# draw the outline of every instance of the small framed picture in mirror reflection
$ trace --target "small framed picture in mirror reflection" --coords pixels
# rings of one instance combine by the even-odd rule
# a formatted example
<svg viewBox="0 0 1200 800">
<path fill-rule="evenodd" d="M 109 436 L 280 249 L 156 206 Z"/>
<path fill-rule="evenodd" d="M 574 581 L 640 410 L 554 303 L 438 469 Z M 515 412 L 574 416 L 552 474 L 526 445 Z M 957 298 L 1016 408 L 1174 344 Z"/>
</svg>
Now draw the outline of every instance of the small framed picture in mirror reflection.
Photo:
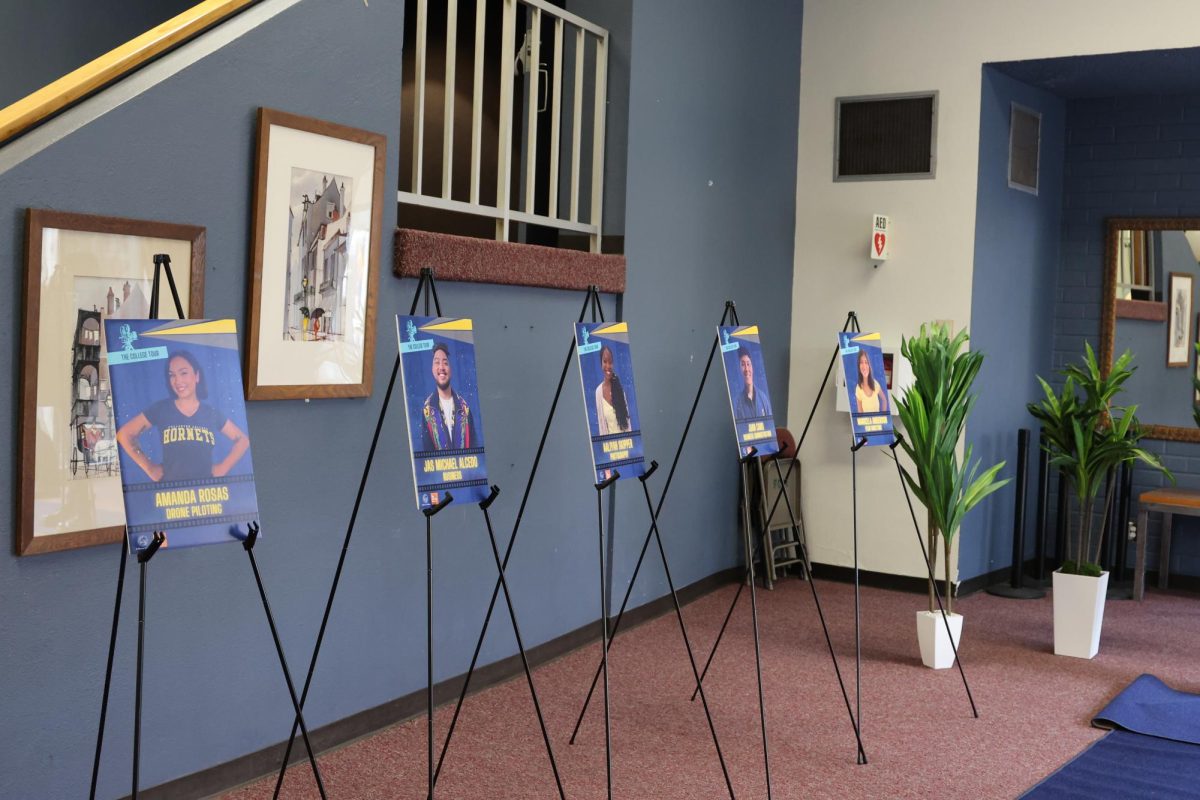
<svg viewBox="0 0 1200 800">
<path fill-rule="evenodd" d="M 1192 339 L 1191 325 L 1193 302 L 1193 287 L 1194 279 L 1191 274 L 1179 272 L 1171 272 L 1169 278 L 1169 296 L 1166 367 L 1187 367 L 1191 363 Z"/>
</svg>

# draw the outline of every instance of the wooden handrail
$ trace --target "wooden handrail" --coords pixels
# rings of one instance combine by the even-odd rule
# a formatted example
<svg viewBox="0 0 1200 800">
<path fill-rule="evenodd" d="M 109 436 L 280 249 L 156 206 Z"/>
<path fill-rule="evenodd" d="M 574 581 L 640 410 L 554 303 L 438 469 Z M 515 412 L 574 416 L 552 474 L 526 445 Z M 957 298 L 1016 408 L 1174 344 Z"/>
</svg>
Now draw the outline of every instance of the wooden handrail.
<svg viewBox="0 0 1200 800">
<path fill-rule="evenodd" d="M 14 103 L 0 110 L 0 144 L 19 135 L 83 97 L 126 75 L 159 55 L 252 4 L 256 0 L 204 0 L 193 7 L 153 28 Z"/>
</svg>

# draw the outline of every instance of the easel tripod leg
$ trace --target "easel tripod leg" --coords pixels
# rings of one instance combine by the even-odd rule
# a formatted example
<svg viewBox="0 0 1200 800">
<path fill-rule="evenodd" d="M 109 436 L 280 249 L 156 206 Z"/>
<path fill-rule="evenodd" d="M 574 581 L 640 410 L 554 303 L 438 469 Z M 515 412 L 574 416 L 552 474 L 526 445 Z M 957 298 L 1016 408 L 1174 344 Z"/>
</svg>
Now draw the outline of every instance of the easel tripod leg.
<svg viewBox="0 0 1200 800">
<path fill-rule="evenodd" d="M 861 736 L 860 724 L 850 704 L 849 698 L 832 643 L 831 637 L 819 598 L 814 577 L 811 572 L 810 563 L 805 545 L 799 542 L 802 568 L 806 581 L 809 585 L 835 673 L 855 735 L 858 749 L 858 764 L 867 764 L 867 758 Z M 786 493 L 783 498 L 794 527 L 798 519 Z M 784 484 L 781 467 L 776 459 L 775 466 L 782 487 Z"/>
<path fill-rule="evenodd" d="M 566 799 L 548 731 L 544 719 L 518 623 L 511 595 L 508 586 L 493 528 L 487 508 L 483 508 L 488 535 L 496 566 L 497 567 L 524 671 L 526 676 L 532 699 L 560 798 Z"/>
<path fill-rule="evenodd" d="M 717 350 L 719 339 L 715 337 L 686 423 L 675 453 L 656 508 L 656 514 L 661 512 L 668 491 L 685 444 Z M 630 578 L 627 590 L 611 630 L 614 637 L 619 629 L 653 533 L 648 530 L 636 565 Z M 598 664 L 570 740 L 573 744 L 587 711 L 601 673 L 601 665 Z M 727 302 L 720 324 L 724 324 L 732 304 Z"/>
<path fill-rule="evenodd" d="M 556 389 L 525 487 L 502 563 L 506 569 L 512 553 L 532 486 L 535 478 L 571 362 L 574 356 L 575 342 L 573 336 L 565 357 Z M 438 776 L 465 700 L 501 588 L 501 581 L 497 579 L 464 682 L 454 710 L 434 773 L 434 783 Z M 582 322 L 594 297 L 599 295 L 595 285 L 589 287 L 577 321 Z"/>
<path fill-rule="evenodd" d="M 657 519 L 645 479 L 648 475 L 643 475 L 641 482 L 651 520 L 652 530 L 661 556 L 665 574 L 692 671 L 697 684 L 697 690 L 700 694 L 704 711 L 730 798 L 733 800 L 735 796 L 730 777 L 720 746 L 715 726 L 702 686 L 701 678 L 693 652 L 675 587 L 670 571 L 664 545 L 658 528 Z"/>
<path fill-rule="evenodd" d="M 611 800 L 612 796 L 611 716 L 610 711 L 608 663 L 607 655 L 609 642 L 609 629 L 608 600 L 606 591 L 605 568 L 604 535 L 602 500 L 603 491 L 601 486 L 597 486 L 598 537 L 599 545 L 599 562 L 602 638 L 603 699 L 604 705 L 606 774 L 607 798 Z"/>
<path fill-rule="evenodd" d="M 938 589 L 931 558 L 921 538 L 920 528 L 900 465 L 896 449 L 901 444 L 898 437 L 894 443 L 890 446 L 896 466 L 898 477 L 902 487 L 914 526 L 919 546 L 926 564 L 930 583 L 935 598 L 951 645 L 955 661 L 971 707 L 974 718 L 978 718 L 979 714 L 966 677 L 949 624 L 948 618 Z"/>
<path fill-rule="evenodd" d="M 253 550 L 258 531 L 257 526 L 253 525 L 251 534 L 243 544 L 248 556 L 283 673 L 293 707 L 298 721 L 313 773 L 321 798 L 326 798 L 326 792 L 303 716 L 300 704 L 290 672 L 269 604 Z"/>
<path fill-rule="evenodd" d="M 767 796 L 769 800 L 772 796 L 764 699 L 762 680 L 761 651 L 757 610 L 753 557 L 750 535 L 749 502 L 747 482 L 746 465 L 743 460 L 742 467 L 742 488 L 743 500 L 744 544 L 748 565 L 755 652 L 755 660 L 765 774 L 767 786 Z"/>
<path fill-rule="evenodd" d="M 89 800 L 95 800 L 109 697 L 122 600 L 127 555 L 124 538 L 118 546 L 120 553 L 120 561 L 112 624 L 98 729 L 97 740 L 89 796 Z"/>
</svg>

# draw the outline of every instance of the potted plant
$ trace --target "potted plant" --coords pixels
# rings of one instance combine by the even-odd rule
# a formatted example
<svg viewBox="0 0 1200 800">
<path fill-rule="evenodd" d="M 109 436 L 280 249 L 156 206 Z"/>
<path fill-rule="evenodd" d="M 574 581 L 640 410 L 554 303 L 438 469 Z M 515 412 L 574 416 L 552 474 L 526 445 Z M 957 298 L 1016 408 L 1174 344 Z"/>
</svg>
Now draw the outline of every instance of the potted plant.
<svg viewBox="0 0 1200 800">
<path fill-rule="evenodd" d="M 936 563 L 938 539 L 942 541 L 945 566 L 943 593 L 946 621 L 936 606 L 934 581 L 929 579 L 929 610 L 917 612 L 917 626 L 923 664 L 936 669 L 947 668 L 954 664 L 954 650 L 947 632 L 947 622 L 956 648 L 962 630 L 963 616 L 954 613 L 950 553 L 964 515 L 983 499 L 1009 482 L 997 477 L 1005 462 L 1001 462 L 979 473 L 979 460 L 972 461 L 972 448 L 968 445 L 960 463 L 957 450 L 967 419 L 977 398 L 969 392 L 983 361 L 982 353 L 963 350 L 969 338 L 965 330 L 952 337 L 945 325 L 922 325 L 918 337 L 902 340 L 901 353 L 910 363 L 915 381 L 896 402 L 906 434 L 901 446 L 914 466 L 915 473 L 902 466 L 904 479 L 927 511 L 928 553 L 931 563 Z"/>
<path fill-rule="evenodd" d="M 1090 344 L 1086 344 L 1083 365 L 1074 364 L 1061 371 L 1066 380 L 1058 394 L 1039 376 L 1045 398 L 1027 408 L 1043 427 L 1045 445 L 1051 464 L 1063 470 L 1078 507 L 1078 518 L 1069 526 L 1062 566 L 1053 573 L 1054 641 L 1055 654 L 1092 659 L 1098 651 L 1109 574 L 1098 565 L 1105 524 L 1112 505 L 1115 482 L 1107 482 L 1108 473 L 1118 465 L 1139 460 L 1175 480 L 1154 455 L 1137 446 L 1142 434 L 1136 416 L 1136 406 L 1120 407 L 1113 402 L 1133 372 L 1132 355 L 1128 350 L 1116 360 L 1106 375 L 1102 373 Z M 1110 483 L 1104 499 L 1099 528 L 1095 526 L 1096 498 L 1105 482 Z"/>
</svg>

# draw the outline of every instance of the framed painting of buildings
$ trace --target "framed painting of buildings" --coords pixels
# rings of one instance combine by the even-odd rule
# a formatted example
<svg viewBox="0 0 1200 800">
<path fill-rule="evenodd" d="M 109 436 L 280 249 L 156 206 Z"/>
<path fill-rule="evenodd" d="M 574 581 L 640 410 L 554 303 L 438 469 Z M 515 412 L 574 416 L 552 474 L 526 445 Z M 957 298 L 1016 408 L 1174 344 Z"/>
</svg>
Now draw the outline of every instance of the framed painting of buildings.
<svg viewBox="0 0 1200 800">
<path fill-rule="evenodd" d="M 17 517 L 15 549 L 20 556 L 122 541 L 125 524 L 108 368 L 103 352 L 103 318 L 146 318 L 149 312 L 155 254 L 169 254 L 182 305 L 190 317 L 203 317 L 205 246 L 204 227 L 29 209 L 26 220 L 22 358 L 19 419 Z M 167 280 L 160 282 L 160 308 L 174 309 Z"/>
<path fill-rule="evenodd" d="M 348 397 L 368 396 L 371 391 L 379 259 L 380 255 L 386 140 L 383 135 L 265 108 L 259 114 L 245 386 L 249 400 Z"/>
</svg>

